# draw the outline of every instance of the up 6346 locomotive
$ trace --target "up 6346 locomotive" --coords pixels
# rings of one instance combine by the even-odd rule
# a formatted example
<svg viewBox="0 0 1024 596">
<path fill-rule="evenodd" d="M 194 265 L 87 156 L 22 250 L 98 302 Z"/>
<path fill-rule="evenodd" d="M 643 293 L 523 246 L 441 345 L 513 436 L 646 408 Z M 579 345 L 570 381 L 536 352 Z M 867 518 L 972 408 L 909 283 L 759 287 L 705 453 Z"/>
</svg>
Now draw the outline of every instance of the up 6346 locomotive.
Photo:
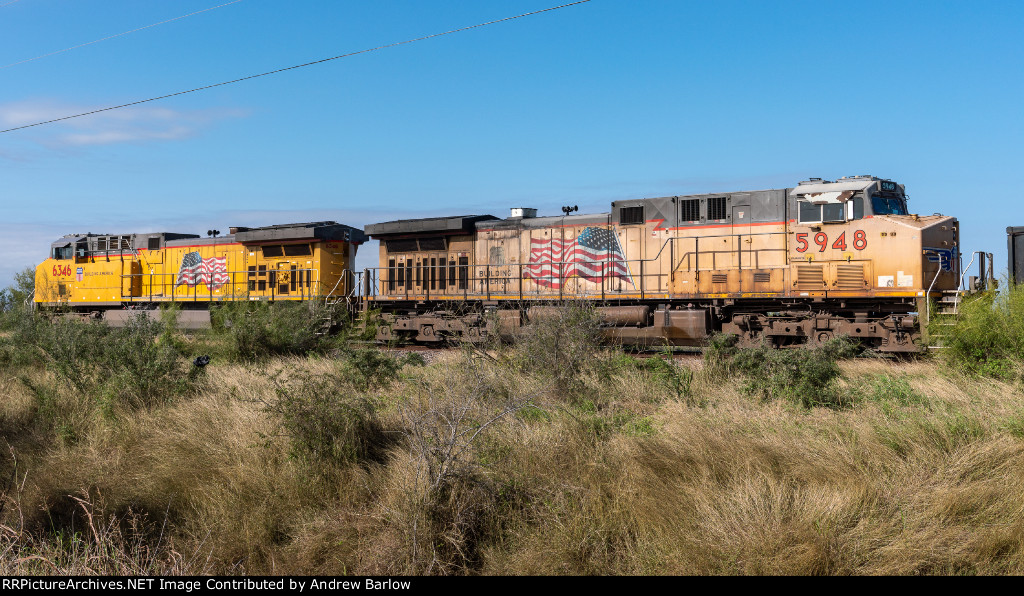
<svg viewBox="0 0 1024 596">
<path fill-rule="evenodd" d="M 177 320 L 182 327 L 209 327 L 209 304 L 229 300 L 254 300 L 297 301 L 313 299 L 345 299 L 352 296 L 356 283 L 352 272 L 357 246 L 366 240 L 361 230 L 330 221 L 248 228 L 231 228 L 229 235 L 219 236 L 212 229 L 206 239 L 195 234 L 164 233 L 104 234 L 91 233 L 66 235 L 51 244 L 50 257 L 37 267 L 35 301 L 40 307 L 55 307 L 103 319 L 117 326 L 139 310 L 155 315 L 160 304 L 177 304 L 181 309 Z"/>
<path fill-rule="evenodd" d="M 852 176 L 833 181 L 812 178 L 792 188 L 613 201 L 609 213 L 537 217 L 534 209 L 518 208 L 507 219 L 478 215 L 392 221 L 366 226 L 365 234 L 380 241 L 380 266 L 364 273 L 364 303 L 382 311 L 386 322 L 377 338 L 435 342 L 450 337 L 473 339 L 543 317 L 552 306 L 568 298 L 593 302 L 604 321 L 606 335 L 611 341 L 645 345 L 700 345 L 714 332 L 734 333 L 748 344 L 764 341 L 779 347 L 819 343 L 844 334 L 883 352 L 919 351 L 920 328 L 915 313 L 926 311 L 925 301 L 955 292 L 961 283 L 958 220 L 942 215 L 910 215 L 903 184 L 871 176 Z"/>
</svg>

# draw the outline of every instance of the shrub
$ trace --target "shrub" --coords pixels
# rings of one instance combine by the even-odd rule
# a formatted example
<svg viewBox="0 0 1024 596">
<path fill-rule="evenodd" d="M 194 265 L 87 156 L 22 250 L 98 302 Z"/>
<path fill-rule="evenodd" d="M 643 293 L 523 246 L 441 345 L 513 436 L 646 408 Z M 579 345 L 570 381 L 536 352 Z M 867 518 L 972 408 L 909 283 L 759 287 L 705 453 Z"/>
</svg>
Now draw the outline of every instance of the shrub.
<svg viewBox="0 0 1024 596">
<path fill-rule="evenodd" d="M 34 294 L 35 280 L 35 271 L 33 267 L 28 267 L 14 274 L 14 284 L 5 288 L 0 291 L 0 315 L 13 311 L 21 309 L 31 309 L 30 302 Z M 0 317 L 0 325 L 1 327 L 4 319 Z"/>
<path fill-rule="evenodd" d="M 568 301 L 549 310 L 519 330 L 515 337 L 513 359 L 522 370 L 538 371 L 551 379 L 557 391 L 571 398 L 582 388 L 581 375 L 592 363 L 598 351 L 601 340 L 600 317 L 593 305 L 584 301 Z"/>
<path fill-rule="evenodd" d="M 399 356 L 393 355 L 374 348 L 346 346 L 339 351 L 340 360 L 339 365 L 344 380 L 359 390 L 366 390 L 385 385 L 397 377 L 399 372 L 405 365 L 416 366 L 423 366 L 426 362 L 420 354 L 410 353 Z"/>
<path fill-rule="evenodd" d="M 248 301 L 236 301 L 214 306 L 210 314 L 215 330 L 227 336 L 231 342 L 233 354 L 242 360 L 255 361 L 274 355 L 298 355 L 323 351 L 333 346 L 337 340 L 326 333 L 332 322 L 340 320 L 342 312 L 317 300 L 305 303 Z"/>
<path fill-rule="evenodd" d="M 108 372 L 103 384 L 104 405 L 108 411 L 113 407 L 126 406 L 133 408 L 148 407 L 163 402 L 190 389 L 197 379 L 202 369 L 191 367 L 187 358 L 173 338 L 174 321 L 156 321 L 143 314 L 131 320 L 125 327 L 111 329 L 106 338 L 100 361 L 103 368 Z"/>
<path fill-rule="evenodd" d="M 483 462 L 501 449 L 488 441 L 491 433 L 504 419 L 512 419 L 517 411 L 532 404 L 532 396 L 526 396 L 500 401 L 487 394 L 491 387 L 484 374 L 472 374 L 478 366 L 468 359 L 461 371 L 453 371 L 441 385 L 425 386 L 422 394 L 399 406 L 403 433 L 415 474 L 405 486 L 401 513 L 392 520 L 411 538 L 408 545 L 409 564 L 413 572 L 428 574 L 465 573 L 480 564 L 479 548 L 495 526 L 496 513 L 500 510 L 500 492 L 483 472 Z"/>
<path fill-rule="evenodd" d="M 344 391 L 337 379 L 329 378 L 304 378 L 294 387 L 278 386 L 276 402 L 268 406 L 268 410 L 281 416 L 284 432 L 290 439 L 292 456 L 309 462 L 341 465 L 380 458 L 389 442 L 371 400 L 363 396 Z"/>
<path fill-rule="evenodd" d="M 3 354 L 12 363 L 41 365 L 54 380 L 32 380 L 29 375 L 21 375 L 22 382 L 34 395 L 40 422 L 66 442 L 75 442 L 93 414 L 116 415 L 123 409 L 132 410 L 168 402 L 177 396 L 194 388 L 202 380 L 200 371 L 191 367 L 180 345 L 173 337 L 173 326 L 141 314 L 122 327 L 110 327 L 94 320 L 86 321 L 73 316 L 59 317 L 52 320 L 30 314 L 19 318 Z"/>
<path fill-rule="evenodd" d="M 1009 283 L 1004 291 L 987 293 L 964 299 L 959 308 L 959 312 L 954 325 L 930 330 L 935 334 L 942 336 L 946 348 L 941 352 L 946 361 L 962 372 L 1006 379 L 1018 378 L 1024 363 L 1024 288 Z M 946 322 L 937 317 L 934 323 Z"/>
<path fill-rule="evenodd" d="M 710 373 L 722 376 L 735 372 L 744 378 L 743 390 L 766 401 L 781 399 L 809 408 L 814 406 L 841 407 L 849 404 L 850 400 L 842 395 L 835 382 L 842 374 L 836 359 L 852 356 L 857 350 L 846 338 L 834 339 L 819 347 L 802 349 L 775 349 L 763 345 L 755 348 L 737 349 L 734 336 L 713 338 L 711 347 L 705 355 Z"/>
</svg>

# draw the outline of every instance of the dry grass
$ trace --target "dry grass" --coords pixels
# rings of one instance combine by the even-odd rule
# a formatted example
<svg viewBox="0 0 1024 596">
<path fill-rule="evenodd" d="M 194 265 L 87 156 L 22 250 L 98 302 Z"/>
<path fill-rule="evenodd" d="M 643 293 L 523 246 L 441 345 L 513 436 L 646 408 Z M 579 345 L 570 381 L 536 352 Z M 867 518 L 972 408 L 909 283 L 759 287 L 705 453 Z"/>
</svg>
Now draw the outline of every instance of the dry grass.
<svg viewBox="0 0 1024 596">
<path fill-rule="evenodd" d="M 13 373 L 0 374 L 0 422 L 18 457 L 17 482 L 5 487 L 0 538 L 0 573 L 595 574 L 1024 574 L 1024 394 L 1013 384 L 948 377 L 935 362 L 844 361 L 840 388 L 854 399 L 845 409 L 807 408 L 781 401 L 764 403 L 744 393 L 738 383 L 709 376 L 698 361 L 684 361 L 693 379 L 684 387 L 613 353 L 596 353 L 573 381 L 571 396 L 555 390 L 551 378 L 522 367 L 513 357 L 449 353 L 425 367 L 405 367 L 396 379 L 366 384 L 332 358 L 283 358 L 257 365 L 211 364 L 205 391 L 116 419 L 91 417 L 77 422 L 75 441 L 56 440 L 52 428 L 35 426 L 37 399 Z M 358 394 L 373 402 L 381 426 L 395 438 L 385 452 L 376 458 L 325 464 L 301 457 L 272 407 L 282 392 L 313 379 L 330 379 L 340 395 Z M 45 385 L 44 371 L 18 372 Z M 2 482 L 12 473 L 13 463 L 4 463 Z"/>
</svg>

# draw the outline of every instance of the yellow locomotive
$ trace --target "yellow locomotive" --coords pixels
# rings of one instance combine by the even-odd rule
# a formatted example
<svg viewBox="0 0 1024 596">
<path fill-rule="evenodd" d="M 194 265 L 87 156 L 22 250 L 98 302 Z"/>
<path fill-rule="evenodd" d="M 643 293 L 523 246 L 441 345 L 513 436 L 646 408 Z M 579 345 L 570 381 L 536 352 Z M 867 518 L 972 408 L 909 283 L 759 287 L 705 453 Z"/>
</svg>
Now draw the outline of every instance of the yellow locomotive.
<svg viewBox="0 0 1024 596">
<path fill-rule="evenodd" d="M 208 305 L 215 302 L 235 300 L 273 300 L 344 299 L 351 296 L 356 285 L 352 271 L 358 245 L 366 240 L 361 230 L 331 221 L 246 228 L 231 228 L 229 235 L 219 236 L 212 231 L 205 238 L 194 234 L 162 233 L 110 234 L 71 234 L 52 243 L 49 257 L 37 267 L 35 301 L 39 307 L 59 307 L 119 324 L 136 309 L 150 310 L 163 303 L 180 305 L 179 323 L 186 327 L 209 325 Z"/>
<path fill-rule="evenodd" d="M 855 176 L 832 181 L 811 178 L 793 188 L 616 201 L 607 213 L 578 215 L 566 208 L 562 216 L 537 217 L 534 209 L 516 208 L 508 219 L 479 215 L 393 221 L 366 226 L 366 234 L 380 241 L 380 266 L 366 272 L 364 293 L 367 303 L 382 310 L 389 325 L 381 327 L 379 339 L 405 338 L 426 343 L 451 337 L 477 338 L 495 330 L 486 312 L 493 309 L 502 329 L 543 316 L 552 303 L 569 298 L 591 301 L 603 316 L 607 337 L 628 344 L 699 345 L 713 332 L 732 332 L 748 343 L 766 341 L 778 347 L 821 342 L 845 334 L 885 352 L 918 351 L 920 331 L 915 312 L 926 310 L 925 301 L 955 293 L 961 283 L 958 220 L 942 215 L 919 216 L 908 213 L 904 185 L 871 176 Z"/>
</svg>

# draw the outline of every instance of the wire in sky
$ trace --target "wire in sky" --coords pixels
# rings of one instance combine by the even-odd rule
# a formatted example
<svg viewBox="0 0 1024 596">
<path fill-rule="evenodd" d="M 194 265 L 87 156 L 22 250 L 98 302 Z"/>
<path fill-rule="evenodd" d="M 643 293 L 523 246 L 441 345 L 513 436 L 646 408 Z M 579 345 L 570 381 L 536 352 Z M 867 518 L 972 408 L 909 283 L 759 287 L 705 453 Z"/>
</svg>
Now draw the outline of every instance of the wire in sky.
<svg viewBox="0 0 1024 596">
<path fill-rule="evenodd" d="M 200 87 L 118 105 L 20 126 L 4 130 L 0 130 L 0 134 L 71 119 L 132 106 L 218 87 L 323 63 L 339 59 L 376 51 L 487 26 L 590 2 L 592 0 L 579 0 L 570 3 L 468 26 L 366 49 L 283 68 Z"/>
<path fill-rule="evenodd" d="M 216 6 L 194 12 L 181 16 L 138 28 L 92 41 L 55 51 L 2 66 L 0 66 L 0 70 L 14 66 L 83 47 L 136 32 L 153 27 L 175 21 L 242 1 L 243 0 L 232 0 L 232 1 Z M 6 3 L 0 6 L 6 6 Z M 15 2 L 21 0 L 14 0 Z"/>
<path fill-rule="evenodd" d="M 0 8 L 13 4 L 20 1 L 21 0 L 11 0 L 5 3 L 1 4 L 0 3 Z"/>
</svg>

